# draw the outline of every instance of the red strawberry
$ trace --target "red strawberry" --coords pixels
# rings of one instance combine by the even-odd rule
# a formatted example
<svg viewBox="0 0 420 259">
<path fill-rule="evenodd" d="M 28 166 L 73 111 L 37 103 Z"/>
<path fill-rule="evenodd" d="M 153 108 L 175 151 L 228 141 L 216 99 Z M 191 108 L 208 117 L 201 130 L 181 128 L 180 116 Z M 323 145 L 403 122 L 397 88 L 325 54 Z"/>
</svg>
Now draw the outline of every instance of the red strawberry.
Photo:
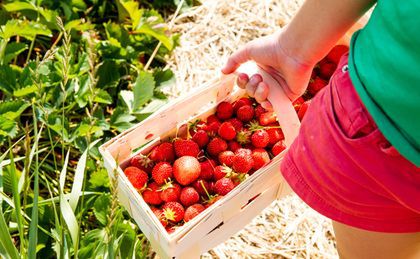
<svg viewBox="0 0 420 259">
<path fill-rule="evenodd" d="M 226 150 L 228 151 L 224 151 L 220 153 L 219 154 L 218 158 L 220 163 L 220 164 L 228 166 L 232 166 L 234 154 L 232 151 L 230 151 Z"/>
<path fill-rule="evenodd" d="M 222 199 L 225 196 L 219 195 L 211 197 L 207 202 L 206 201 L 205 208 L 207 208 L 218 201 Z"/>
<path fill-rule="evenodd" d="M 184 211 L 185 212 L 183 207 L 180 203 L 176 202 L 166 202 L 162 207 L 164 217 L 168 220 L 175 223 L 179 222 L 183 219 L 184 215 Z"/>
<path fill-rule="evenodd" d="M 201 169 L 199 161 L 194 157 L 190 156 L 184 156 L 180 158 L 179 158 L 174 162 L 173 169 L 173 173 L 176 180 L 182 185 L 187 185 L 195 181 L 200 175 Z"/>
<path fill-rule="evenodd" d="M 236 111 L 241 107 L 245 105 L 252 105 L 252 101 L 248 98 L 246 97 L 242 97 L 244 98 L 241 98 L 235 102 L 233 104 L 233 108 L 234 112 L 238 112 Z"/>
<path fill-rule="evenodd" d="M 217 166 L 215 169 L 213 177 L 216 181 L 222 178 L 227 177 L 231 177 L 233 173 L 233 171 L 230 167 L 226 166 Z"/>
<path fill-rule="evenodd" d="M 179 157 L 188 156 L 197 157 L 197 156 L 200 151 L 198 144 L 191 140 L 178 139 L 174 141 L 174 147 L 176 156 Z"/>
<path fill-rule="evenodd" d="M 209 180 L 213 178 L 214 168 L 216 167 L 216 163 L 214 160 L 210 159 L 200 163 L 201 168 L 201 172 L 199 178 L 200 179 L 205 180 Z"/>
<path fill-rule="evenodd" d="M 254 108 L 250 105 L 245 105 L 241 107 L 237 110 L 237 118 L 243 122 L 248 122 L 252 120 L 254 116 Z"/>
<path fill-rule="evenodd" d="M 228 144 L 228 149 L 234 152 L 238 149 L 242 147 L 241 146 L 238 142 L 233 140 L 234 141 L 229 141 Z"/>
<path fill-rule="evenodd" d="M 213 121 L 212 123 L 208 122 L 206 126 L 203 129 L 211 136 L 215 136 L 218 132 L 219 128 L 221 124 L 219 121 Z"/>
<path fill-rule="evenodd" d="M 148 177 L 147 173 L 140 169 L 136 167 L 130 166 L 125 169 L 124 172 L 126 176 L 133 186 L 135 188 L 138 190 L 142 190 L 146 185 L 148 181 Z"/>
<path fill-rule="evenodd" d="M 276 122 L 277 121 L 276 116 L 277 115 L 273 112 L 267 112 L 265 113 L 260 115 L 259 120 L 259 124 L 263 126 L 267 126 L 268 125 Z"/>
<path fill-rule="evenodd" d="M 310 81 L 307 89 L 310 94 L 314 95 L 327 85 L 327 82 L 319 77 L 314 78 L 316 79 Z"/>
<path fill-rule="evenodd" d="M 199 193 L 192 187 L 186 187 L 182 189 L 180 197 L 180 200 L 183 205 L 187 207 L 198 202 L 200 198 Z"/>
<path fill-rule="evenodd" d="M 243 173 L 244 174 L 249 172 L 252 168 L 254 164 L 254 162 L 251 155 L 244 152 L 240 152 L 236 154 L 233 160 L 233 164 L 232 166 L 234 171 L 239 173 Z"/>
<path fill-rule="evenodd" d="M 171 164 L 170 164 L 167 162 L 160 162 L 154 166 L 152 173 L 152 177 L 155 182 L 160 185 L 164 184 L 167 181 L 171 178 L 173 174 L 173 170 Z"/>
<path fill-rule="evenodd" d="M 154 213 L 159 220 L 160 222 L 163 226 L 164 227 L 166 227 L 168 223 L 163 214 L 163 210 L 153 207 L 151 207 L 152 212 Z"/>
<path fill-rule="evenodd" d="M 150 174 L 153 168 L 153 161 L 149 158 L 148 157 L 141 154 L 138 154 L 131 159 L 130 164 L 130 165 L 138 168 L 144 171 L 149 174 Z"/>
<path fill-rule="evenodd" d="M 192 139 L 195 143 L 196 142 L 200 149 L 204 147 L 208 144 L 209 140 L 209 138 L 207 132 L 203 130 L 199 130 L 193 135 Z"/>
<path fill-rule="evenodd" d="M 258 119 L 262 114 L 267 112 L 267 110 L 262 107 L 261 104 L 258 104 L 255 108 L 255 117 Z"/>
<path fill-rule="evenodd" d="M 191 122 L 189 123 L 189 127 L 190 135 L 194 135 L 197 131 L 203 128 L 205 124 L 205 122 L 199 119 L 198 119 L 193 122 Z"/>
<path fill-rule="evenodd" d="M 216 115 L 215 114 L 211 114 L 213 115 L 208 116 L 206 120 L 207 124 L 210 124 L 214 122 L 220 122 L 220 121 Z"/>
<path fill-rule="evenodd" d="M 243 145 L 248 143 L 250 142 L 251 132 L 245 128 L 237 133 L 236 140 L 238 143 Z"/>
<path fill-rule="evenodd" d="M 172 143 L 168 142 L 163 142 L 165 143 L 162 143 L 151 151 L 150 158 L 151 159 L 156 162 L 165 161 L 170 162 L 170 163 L 174 161 L 175 157 L 174 151 Z"/>
<path fill-rule="evenodd" d="M 160 197 L 164 202 L 177 201 L 178 201 L 181 193 L 181 187 L 179 184 L 175 183 L 168 183 L 161 187 Z"/>
<path fill-rule="evenodd" d="M 212 194 L 212 187 L 210 183 L 204 180 L 198 180 L 193 183 L 192 182 L 192 187 L 202 196 L 207 197 L 207 194 Z"/>
<path fill-rule="evenodd" d="M 178 227 L 176 226 L 168 226 L 165 228 L 168 234 L 171 234 L 175 232 Z"/>
<path fill-rule="evenodd" d="M 254 132 L 251 137 L 251 141 L 254 147 L 261 148 L 263 148 L 267 146 L 269 142 L 269 134 L 264 130 L 258 130 Z"/>
<path fill-rule="evenodd" d="M 344 55 L 349 49 L 349 47 L 344 45 L 338 45 L 334 46 L 328 54 L 327 53 L 326 59 L 335 64 L 338 64 L 343 54 Z"/>
<path fill-rule="evenodd" d="M 254 162 L 253 168 L 254 170 L 258 170 L 259 169 L 271 161 L 269 155 L 265 149 L 261 148 L 257 148 L 252 151 L 252 158 Z"/>
<path fill-rule="evenodd" d="M 207 152 L 211 155 L 215 157 L 217 157 L 219 153 L 224 151 L 227 150 L 227 143 L 223 139 L 216 137 L 212 139 L 207 146 Z"/>
<path fill-rule="evenodd" d="M 304 102 L 305 101 L 303 97 L 300 97 L 294 101 L 293 104 L 294 107 L 296 112 L 298 111 L 300 107 Z"/>
<path fill-rule="evenodd" d="M 222 178 L 218 180 L 217 180 L 214 187 L 215 189 L 215 193 L 219 194 L 220 195 L 224 195 L 228 194 L 231 190 L 233 190 L 235 186 L 231 179 L 229 178 Z"/>
<path fill-rule="evenodd" d="M 282 152 L 282 151 L 286 149 L 286 147 L 283 140 L 282 140 L 278 142 L 272 147 L 272 152 L 274 156 L 276 156 Z"/>
<path fill-rule="evenodd" d="M 229 122 L 223 122 L 219 128 L 218 132 L 219 136 L 226 140 L 231 140 L 235 138 L 236 134 L 236 130 L 234 126 Z"/>
<path fill-rule="evenodd" d="M 235 155 L 240 154 L 251 155 L 252 153 L 251 149 L 247 148 L 241 148 L 235 151 Z"/>
<path fill-rule="evenodd" d="M 238 119 L 236 118 L 232 118 L 226 121 L 229 122 L 232 124 L 236 131 L 240 131 L 243 127 L 243 123 Z"/>
<path fill-rule="evenodd" d="M 279 141 L 285 138 L 284 137 L 282 130 L 279 128 L 269 128 L 265 130 L 267 132 L 269 137 L 269 141 L 268 145 L 271 146 L 272 146 Z"/>
<path fill-rule="evenodd" d="M 326 80 L 329 80 L 330 78 L 333 74 L 335 72 L 336 66 L 334 63 L 328 62 L 324 62 L 321 64 L 320 65 L 319 73 L 320 77 L 321 77 Z"/>
<path fill-rule="evenodd" d="M 233 114 L 233 108 L 231 103 L 227 102 L 220 102 L 216 109 L 216 114 L 219 119 L 224 120 L 231 118 Z"/>
<path fill-rule="evenodd" d="M 151 205 L 158 205 L 162 203 L 162 199 L 160 197 L 160 189 L 158 184 L 154 182 L 153 182 L 149 184 L 142 194 L 143 198 L 145 202 Z"/>
<path fill-rule="evenodd" d="M 306 112 L 309 107 L 311 100 L 309 100 L 305 102 L 301 107 L 298 112 L 298 116 L 301 121 L 302 121 L 303 118 Z"/>
<path fill-rule="evenodd" d="M 193 205 L 192 205 L 185 210 L 184 219 L 185 222 L 187 222 L 194 218 L 195 217 L 200 213 L 205 210 L 205 207 L 203 205 L 199 204 L 195 204 Z"/>
</svg>

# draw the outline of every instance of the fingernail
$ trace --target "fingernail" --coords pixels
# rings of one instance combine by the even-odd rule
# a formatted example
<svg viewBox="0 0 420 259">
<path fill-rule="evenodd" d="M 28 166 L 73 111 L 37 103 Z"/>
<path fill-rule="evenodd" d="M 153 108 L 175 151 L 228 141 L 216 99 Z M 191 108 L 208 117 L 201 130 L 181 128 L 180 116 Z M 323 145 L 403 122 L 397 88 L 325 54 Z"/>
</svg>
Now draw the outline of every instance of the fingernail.
<svg viewBox="0 0 420 259">
<path fill-rule="evenodd" d="M 247 74 L 241 73 L 238 75 L 238 79 L 241 83 L 245 83 L 244 84 L 248 82 L 249 79 Z"/>
<path fill-rule="evenodd" d="M 253 84 L 257 84 L 262 81 L 262 76 L 259 74 L 254 74 L 250 79 L 250 83 Z"/>
</svg>

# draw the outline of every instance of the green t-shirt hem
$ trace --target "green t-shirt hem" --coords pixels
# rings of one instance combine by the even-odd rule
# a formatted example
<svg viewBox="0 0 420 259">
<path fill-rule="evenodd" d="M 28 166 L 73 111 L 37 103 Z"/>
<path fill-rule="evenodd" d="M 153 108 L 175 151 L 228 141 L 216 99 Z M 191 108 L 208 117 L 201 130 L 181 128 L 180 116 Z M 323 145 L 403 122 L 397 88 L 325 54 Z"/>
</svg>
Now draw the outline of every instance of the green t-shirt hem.
<svg viewBox="0 0 420 259">
<path fill-rule="evenodd" d="M 418 167 L 420 166 L 420 153 L 402 134 L 398 129 L 374 101 L 370 96 L 363 84 L 360 80 L 358 74 L 354 61 L 354 46 L 358 35 L 361 31 L 356 31 L 353 35 L 351 39 L 350 46 L 350 50 L 348 62 L 350 78 L 362 102 L 374 120 L 378 127 L 381 132 L 390 143 L 397 149 L 399 153 Z"/>
</svg>

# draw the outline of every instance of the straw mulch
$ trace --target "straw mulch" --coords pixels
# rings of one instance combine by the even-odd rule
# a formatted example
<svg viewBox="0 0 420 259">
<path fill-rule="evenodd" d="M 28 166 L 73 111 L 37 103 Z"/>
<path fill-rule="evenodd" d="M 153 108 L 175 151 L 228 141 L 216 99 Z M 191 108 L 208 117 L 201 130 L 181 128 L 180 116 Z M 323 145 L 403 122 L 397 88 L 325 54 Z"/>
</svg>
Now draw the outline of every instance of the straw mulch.
<svg viewBox="0 0 420 259">
<path fill-rule="evenodd" d="M 301 4 L 303 0 L 238 0 L 234 1 L 222 0 L 204 0 L 202 5 L 181 14 L 176 18 L 172 29 L 181 35 L 181 44 L 176 50 L 169 63 L 170 67 L 175 71 L 178 83 L 175 89 L 167 89 L 175 96 L 185 94 L 192 89 L 219 75 L 221 66 L 232 52 L 245 43 L 257 37 L 269 34 L 288 23 Z M 304 204 L 297 196 L 293 195 L 282 200 L 274 202 L 241 231 L 203 256 L 203 258 L 338 258 L 333 233 L 330 221 L 317 213 Z"/>
</svg>

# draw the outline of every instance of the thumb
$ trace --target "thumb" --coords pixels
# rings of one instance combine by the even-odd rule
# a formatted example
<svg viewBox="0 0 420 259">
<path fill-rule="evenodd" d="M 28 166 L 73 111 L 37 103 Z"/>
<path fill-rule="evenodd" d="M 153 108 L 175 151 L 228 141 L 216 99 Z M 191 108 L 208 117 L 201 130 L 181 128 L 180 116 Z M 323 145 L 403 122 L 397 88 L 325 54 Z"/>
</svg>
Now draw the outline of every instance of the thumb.
<svg viewBox="0 0 420 259">
<path fill-rule="evenodd" d="M 222 72 L 225 74 L 229 74 L 234 72 L 241 64 L 251 59 L 249 53 L 249 49 L 248 45 L 247 45 L 235 52 L 228 58 L 227 62 L 223 68 L 222 67 Z"/>
</svg>

